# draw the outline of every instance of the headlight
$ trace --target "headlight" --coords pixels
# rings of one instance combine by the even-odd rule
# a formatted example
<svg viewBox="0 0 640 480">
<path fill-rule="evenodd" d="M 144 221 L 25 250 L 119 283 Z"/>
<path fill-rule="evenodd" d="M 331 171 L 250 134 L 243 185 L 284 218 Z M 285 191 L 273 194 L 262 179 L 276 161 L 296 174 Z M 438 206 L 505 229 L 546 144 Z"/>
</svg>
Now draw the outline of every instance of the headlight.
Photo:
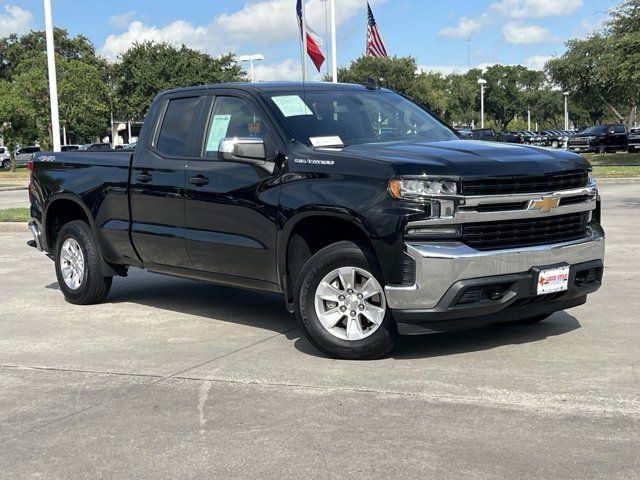
<svg viewBox="0 0 640 480">
<path fill-rule="evenodd" d="M 433 180 L 411 179 L 391 179 L 389 182 L 389 191 L 394 198 L 409 200 L 420 201 L 430 197 L 456 195 L 457 191 L 456 181 L 441 179 Z"/>
</svg>

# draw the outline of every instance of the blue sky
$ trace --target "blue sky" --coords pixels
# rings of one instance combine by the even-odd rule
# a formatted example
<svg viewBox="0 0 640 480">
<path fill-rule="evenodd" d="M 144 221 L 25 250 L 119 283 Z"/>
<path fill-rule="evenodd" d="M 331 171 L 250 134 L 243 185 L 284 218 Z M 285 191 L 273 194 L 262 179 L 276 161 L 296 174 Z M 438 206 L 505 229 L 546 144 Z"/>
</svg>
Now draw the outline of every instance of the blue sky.
<svg viewBox="0 0 640 480">
<path fill-rule="evenodd" d="M 619 2 L 614 0 L 373 0 L 371 5 L 390 56 L 413 55 L 421 67 L 446 73 L 465 70 L 468 63 L 467 39 L 471 38 L 471 66 L 482 66 L 496 63 L 513 64 L 519 63 L 540 69 L 545 60 L 564 51 L 564 40 L 585 36 L 600 26 L 608 10 Z M 259 80 L 300 78 L 300 50 L 296 33 L 295 0 L 222 0 L 138 1 L 52 0 L 54 24 L 76 34 L 83 34 L 90 38 L 103 55 L 114 59 L 133 42 L 147 39 L 188 45 L 215 55 L 229 51 L 241 54 L 263 53 L 265 60 L 256 67 Z M 365 0 L 336 0 L 338 28 L 338 65 L 346 65 L 363 53 L 366 27 Z M 0 0 L 0 35 L 44 28 L 42 0 Z M 308 23 L 322 37 L 325 33 L 325 1 L 307 0 Z"/>
</svg>

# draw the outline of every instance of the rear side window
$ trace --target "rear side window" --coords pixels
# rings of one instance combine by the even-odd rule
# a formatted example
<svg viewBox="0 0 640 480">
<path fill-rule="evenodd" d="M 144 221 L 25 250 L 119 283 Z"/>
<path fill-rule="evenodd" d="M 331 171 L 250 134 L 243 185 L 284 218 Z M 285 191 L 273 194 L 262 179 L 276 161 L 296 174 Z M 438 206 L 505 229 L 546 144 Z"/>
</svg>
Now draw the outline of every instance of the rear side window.
<svg viewBox="0 0 640 480">
<path fill-rule="evenodd" d="M 614 126 L 614 132 L 617 133 L 625 133 L 626 131 L 625 127 L 621 125 L 618 125 Z"/>
<path fill-rule="evenodd" d="M 179 98 L 170 100 L 165 113 L 155 146 L 158 151 L 168 156 L 193 156 L 194 132 L 196 123 L 204 97 L 190 97 L 188 98 Z"/>
</svg>

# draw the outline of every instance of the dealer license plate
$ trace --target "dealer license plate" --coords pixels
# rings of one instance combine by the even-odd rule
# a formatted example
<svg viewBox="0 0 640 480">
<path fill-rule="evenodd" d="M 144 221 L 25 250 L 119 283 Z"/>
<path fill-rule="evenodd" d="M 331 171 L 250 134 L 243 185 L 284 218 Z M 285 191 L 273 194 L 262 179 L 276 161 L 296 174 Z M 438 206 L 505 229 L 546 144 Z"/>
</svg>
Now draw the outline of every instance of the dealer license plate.
<svg viewBox="0 0 640 480">
<path fill-rule="evenodd" d="M 567 291 L 568 287 L 569 272 L 570 268 L 569 266 L 559 267 L 541 270 L 538 276 L 537 287 L 537 294 L 539 295 L 563 291 Z"/>
</svg>

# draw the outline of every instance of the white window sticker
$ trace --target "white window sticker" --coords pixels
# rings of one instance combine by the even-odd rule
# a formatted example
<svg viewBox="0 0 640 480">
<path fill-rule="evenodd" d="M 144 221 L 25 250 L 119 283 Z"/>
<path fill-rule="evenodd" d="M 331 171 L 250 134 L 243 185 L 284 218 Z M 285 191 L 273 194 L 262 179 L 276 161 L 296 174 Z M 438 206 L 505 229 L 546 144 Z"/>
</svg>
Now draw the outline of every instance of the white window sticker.
<svg viewBox="0 0 640 480">
<path fill-rule="evenodd" d="M 207 143 L 206 151 L 218 151 L 220 140 L 225 138 L 231 118 L 231 115 L 227 114 L 222 114 L 220 115 L 214 115 L 210 128 Z"/>
<path fill-rule="evenodd" d="M 273 96 L 272 99 L 276 105 L 285 117 L 305 115 L 313 115 L 312 111 L 308 107 L 299 95 L 286 95 L 284 96 Z"/>
<path fill-rule="evenodd" d="M 322 137 L 310 137 L 309 140 L 313 147 L 338 147 L 340 148 L 345 146 L 339 136 L 324 136 Z"/>
</svg>

